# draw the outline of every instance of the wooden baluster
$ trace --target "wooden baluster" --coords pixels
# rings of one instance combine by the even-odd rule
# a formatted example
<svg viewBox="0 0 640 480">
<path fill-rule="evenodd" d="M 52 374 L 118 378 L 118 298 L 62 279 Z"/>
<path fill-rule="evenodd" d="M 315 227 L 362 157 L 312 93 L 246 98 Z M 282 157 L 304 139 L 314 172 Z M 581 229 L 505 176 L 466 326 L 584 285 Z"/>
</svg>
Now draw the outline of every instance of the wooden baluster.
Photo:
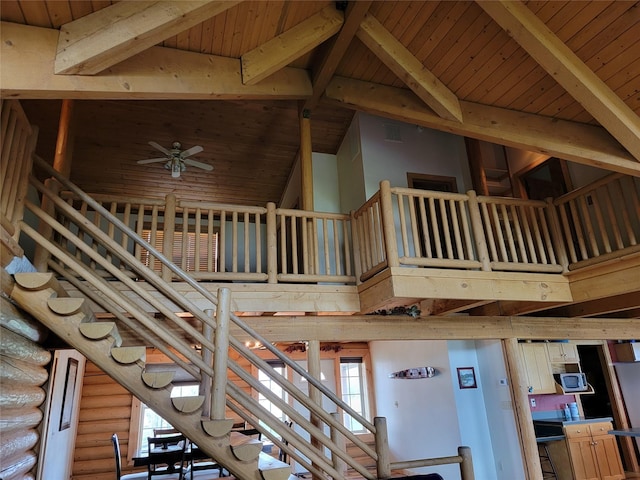
<svg viewBox="0 0 640 480">
<path fill-rule="evenodd" d="M 447 203 L 444 198 L 440 198 L 438 201 L 440 208 L 441 217 L 442 223 L 443 235 L 445 240 L 446 254 L 446 258 L 450 259 L 453 258 L 453 253 L 452 249 L 451 236 L 449 225 L 450 216 L 447 212 L 447 208 L 446 207 Z"/>
<path fill-rule="evenodd" d="M 238 247 L 239 249 L 238 241 L 239 243 L 238 236 L 238 215 L 237 211 L 233 211 L 232 214 L 232 272 L 236 273 L 238 270 Z"/>
<path fill-rule="evenodd" d="M 563 267 L 563 271 L 567 271 L 569 263 L 566 253 L 565 245 L 563 242 L 559 224 L 553 202 L 553 199 L 548 198 L 546 211 L 549 212 L 550 224 L 548 224 L 543 210 L 539 208 L 539 223 L 542 228 L 545 244 L 547 247 L 550 263 L 555 264 L 559 263 Z"/>
<path fill-rule="evenodd" d="M 303 259 L 303 274 L 309 274 L 309 266 L 310 262 L 309 255 L 309 247 L 307 219 L 306 216 L 301 217 L 301 227 L 302 237 Z"/>
<path fill-rule="evenodd" d="M 220 225 L 219 248 L 219 266 L 220 264 L 219 272 L 226 272 L 226 247 L 227 243 L 226 234 L 226 213 L 223 209 L 220 212 Z"/>
<path fill-rule="evenodd" d="M 402 242 L 402 249 L 401 257 L 409 257 L 410 255 L 408 243 L 408 239 L 407 226 L 406 222 L 405 213 L 404 200 L 405 196 L 401 194 L 396 194 L 399 217 L 400 223 L 400 231 Z"/>
<path fill-rule="evenodd" d="M 571 213 L 576 234 L 576 239 L 577 239 L 581 255 L 580 260 L 584 260 L 588 258 L 588 253 L 586 249 L 586 246 L 582 229 L 583 222 L 578 212 L 576 204 L 574 200 L 568 201 L 569 207 Z"/>
<path fill-rule="evenodd" d="M 136 222 L 136 234 L 141 237 L 143 237 L 144 219 L 144 206 L 141 204 L 139 204 L 137 213 Z M 142 262 L 142 247 L 139 243 L 135 242 L 134 256 L 137 260 Z M 151 254 L 147 253 L 149 262 L 147 262 L 147 267 L 150 262 L 150 255 Z"/>
<path fill-rule="evenodd" d="M 592 196 L 593 208 L 601 238 L 604 249 L 606 253 L 610 253 L 612 250 L 608 232 L 604 220 L 602 213 L 602 210 L 598 196 L 598 192 L 602 189 L 598 189 L 593 192 Z M 615 221 L 615 216 L 611 220 Z"/>
<path fill-rule="evenodd" d="M 486 226 L 486 235 L 485 237 L 488 241 L 489 247 L 491 254 L 490 259 L 494 261 L 498 261 L 497 247 L 495 241 L 495 229 L 492 225 L 491 217 L 490 217 L 487 204 L 484 200 L 479 207 L 481 207 L 482 219 L 483 220 L 480 224 L 481 231 L 484 232 L 483 225 Z M 474 233 L 476 230 L 474 227 Z"/>
<path fill-rule="evenodd" d="M 293 269 L 292 273 L 297 275 L 299 272 L 298 249 L 298 230 L 297 232 L 298 217 L 293 215 L 290 217 L 291 255 L 291 261 Z M 287 262 L 286 234 L 282 238 L 282 244 L 285 251 L 283 251 L 282 258 L 283 264 L 282 269 L 283 273 L 288 271 Z M 283 217 L 284 228 L 286 231 L 286 217 Z"/>
<path fill-rule="evenodd" d="M 528 214 L 529 208 L 525 205 L 518 205 L 519 215 L 522 220 L 522 224 L 524 227 L 524 233 L 527 247 L 530 253 L 531 261 L 532 263 L 536 264 L 538 263 L 538 259 L 531 231 L 531 220 Z"/>
<path fill-rule="evenodd" d="M 388 479 L 391 475 L 390 452 L 388 442 L 388 438 L 386 418 L 382 417 L 374 417 L 375 433 L 375 442 L 377 457 L 377 479 Z"/>
<path fill-rule="evenodd" d="M 337 446 L 340 451 L 346 451 L 346 442 L 345 438 L 333 425 L 330 429 L 330 433 L 331 439 Z M 334 469 L 341 475 L 344 476 L 347 469 L 346 462 L 337 455 L 332 452 L 332 460 Z M 340 414 L 336 412 L 332 412 L 331 415 L 336 422 L 340 422 Z"/>
<path fill-rule="evenodd" d="M 377 241 L 377 232 L 375 229 L 377 219 L 375 210 L 370 206 L 365 212 L 364 220 L 361 224 L 361 228 L 365 242 L 364 241 L 367 261 L 367 270 L 377 264 L 381 256 L 380 253 L 380 245 Z"/>
<path fill-rule="evenodd" d="M 504 238 L 502 223 L 499 217 L 497 207 L 493 202 L 490 206 L 493 220 L 494 230 L 496 234 L 498 240 L 498 244 L 500 249 L 500 260 L 504 262 L 508 262 L 508 255 L 506 250 L 506 246 Z"/>
<path fill-rule="evenodd" d="M 533 235 L 535 239 L 535 243 L 540 260 L 544 264 L 548 264 L 546 251 L 543 243 L 536 212 L 541 211 L 540 216 L 544 218 L 544 213 L 541 209 L 537 209 L 532 206 L 528 206 L 529 217 L 533 228 Z M 548 208 L 552 209 L 549 211 L 553 213 L 555 217 L 555 210 L 553 204 Z M 558 235 L 560 232 L 558 223 L 558 225 Z"/>
<path fill-rule="evenodd" d="M 603 199 L 607 213 L 607 218 L 613 234 L 617 249 L 621 249 L 624 248 L 624 244 L 620 230 L 618 222 L 618 218 L 615 210 L 613 206 L 610 189 L 613 183 L 604 186 L 603 192 Z"/>
<path fill-rule="evenodd" d="M 425 203 L 425 197 L 420 195 L 419 200 L 419 206 L 421 223 L 422 233 L 425 245 L 424 244 L 425 256 L 428 258 L 433 258 L 433 253 L 431 243 L 429 223 L 427 219 Z"/>
<path fill-rule="evenodd" d="M 578 201 L 584 224 L 585 228 L 585 232 L 591 248 L 591 255 L 588 257 L 596 257 L 600 255 L 599 248 L 595 236 L 593 225 L 591 220 L 591 216 L 587 205 L 585 195 L 579 197 Z"/>
<path fill-rule="evenodd" d="M 201 246 L 200 243 L 202 223 L 201 214 L 201 209 L 196 207 L 195 214 L 194 237 L 194 259 L 192 269 L 193 271 L 198 272 L 200 271 Z"/>
<path fill-rule="evenodd" d="M 527 252 L 524 243 L 524 239 L 520 220 L 519 216 L 519 212 L 516 205 L 511 205 L 511 208 L 510 208 L 514 223 L 514 228 L 516 235 L 516 241 L 518 246 L 518 250 L 521 254 L 519 255 L 521 262 L 525 263 L 529 263 Z"/>
<path fill-rule="evenodd" d="M 181 257 L 181 268 L 183 271 L 187 271 L 187 265 L 189 250 L 189 223 L 190 209 L 186 207 L 183 207 L 182 218 L 182 234 Z"/>
<path fill-rule="evenodd" d="M 456 258 L 461 259 L 465 259 L 464 250 L 462 246 L 460 227 L 460 218 L 458 214 L 457 206 L 458 202 L 456 200 L 450 199 L 449 202 L 449 209 L 451 213 L 451 217 L 454 229 L 454 235 L 456 250 L 457 253 Z"/>
<path fill-rule="evenodd" d="M 486 221 L 488 218 L 488 214 L 486 210 L 486 205 L 483 203 L 482 215 L 481 213 L 480 206 L 475 191 L 470 190 L 467 191 L 469 210 L 469 214 L 477 252 L 478 259 L 481 263 L 483 271 L 490 271 L 490 263 L 489 252 L 487 248 L 487 242 L 482 220 L 483 214 Z M 490 235 L 492 250 L 495 251 L 492 236 Z"/>
<path fill-rule="evenodd" d="M 150 231 L 150 238 L 149 242 L 151 246 L 155 247 L 156 243 L 158 224 L 158 208 L 155 204 L 152 208 L 152 219 Z M 149 252 L 149 267 L 151 270 L 155 270 L 156 261 L 156 257 Z"/>
<path fill-rule="evenodd" d="M 443 254 L 440 236 L 440 231 L 439 224 L 437 216 L 435 204 L 435 200 L 433 197 L 429 197 L 428 201 L 429 205 L 430 216 L 433 233 L 434 240 L 436 251 L 436 258 L 443 259 Z"/>
<path fill-rule="evenodd" d="M 267 261 L 268 269 L 267 273 L 268 277 L 268 283 L 272 284 L 277 282 L 277 220 L 275 203 L 269 202 L 267 206 Z M 284 216 L 281 221 L 281 229 L 285 226 Z"/>
<path fill-rule="evenodd" d="M 473 244 L 471 234 L 470 224 L 470 220 L 469 215 L 465 203 L 462 199 L 459 203 L 461 221 L 462 225 L 466 251 L 464 258 L 469 260 L 473 260 Z"/>
<path fill-rule="evenodd" d="M 314 262 L 311 269 L 311 273 L 315 275 L 320 273 L 319 269 L 320 265 L 319 258 L 319 244 L 318 237 L 319 235 L 317 225 L 318 220 L 311 216 L 310 222 L 312 234 L 310 238 L 312 247 L 314 252 L 313 259 Z"/>
<path fill-rule="evenodd" d="M 421 246 L 420 238 L 418 234 L 417 217 L 415 210 L 415 204 L 416 196 L 408 196 L 408 203 L 410 220 L 412 235 L 412 240 L 414 247 L 415 252 L 414 257 L 422 257 Z"/>
<path fill-rule="evenodd" d="M 216 265 L 214 262 L 214 244 L 216 247 L 215 252 L 217 252 L 216 238 L 214 234 L 214 214 L 212 209 L 208 209 L 207 226 L 207 272 L 211 273 L 217 270 Z"/>
<path fill-rule="evenodd" d="M 341 261 L 341 251 L 339 239 L 339 226 L 347 222 L 335 219 L 332 219 L 331 223 L 333 231 L 333 247 L 335 262 L 335 275 L 341 275 L 345 272 Z"/>
<path fill-rule="evenodd" d="M 162 254 L 172 262 L 174 261 L 173 254 L 175 238 L 176 198 L 175 194 L 168 194 L 165 198 L 164 220 L 163 227 L 163 237 Z M 167 266 L 163 265 L 161 274 L 163 279 L 167 282 L 171 282 L 173 274 Z M 153 245 L 156 244 L 149 242 Z"/>
<path fill-rule="evenodd" d="M 511 261 L 515 263 L 519 262 L 519 257 L 515 247 L 512 224 L 507 209 L 506 205 L 502 204 L 500 206 L 500 210 L 504 224 L 504 229 L 507 235 L 507 240 L 509 247 L 510 257 Z M 509 258 L 508 254 L 504 261 L 509 261 Z"/>
<path fill-rule="evenodd" d="M 199 395 L 203 396 L 204 398 L 201 415 L 205 418 L 210 419 L 213 411 L 213 377 L 208 375 L 202 374 L 199 389 Z M 202 347 L 202 361 L 213 369 L 215 375 L 215 370 L 213 357 L 214 357 L 213 353 L 209 348 Z M 203 323 L 202 328 L 202 333 L 210 342 L 215 344 L 214 329 L 209 323 Z M 213 315 L 214 311 L 211 309 L 205 309 L 203 312 L 213 320 Z"/>
<path fill-rule="evenodd" d="M 351 228 L 353 251 L 354 266 L 357 285 L 361 283 L 361 276 L 365 267 L 362 257 L 362 251 L 361 238 L 359 234 L 359 221 L 355 214 L 355 211 L 351 210 Z M 345 248 L 349 244 L 347 232 L 345 230 Z M 351 262 L 347 262 L 347 266 L 349 266 Z"/>
<path fill-rule="evenodd" d="M 255 232 L 255 243 L 256 273 L 262 273 L 262 243 L 261 239 L 262 233 L 261 220 L 261 216 L 258 212 L 254 214 Z"/>
<path fill-rule="evenodd" d="M 324 274 L 329 275 L 331 271 L 329 238 L 328 233 L 328 226 L 327 219 L 323 217 L 322 221 L 323 239 L 324 256 L 325 264 L 325 269 Z"/>
<path fill-rule="evenodd" d="M 250 254 L 249 256 L 250 248 L 250 216 L 248 212 L 245 212 L 243 221 L 244 229 L 243 228 L 244 236 L 244 272 L 250 272 Z"/>
<path fill-rule="evenodd" d="M 558 205 L 560 216 L 562 223 L 562 230 L 564 234 L 564 238 L 566 239 L 566 247 L 569 254 L 569 258 L 571 263 L 577 262 L 577 253 L 573 243 L 575 239 L 572 233 L 569 223 L 568 219 L 567 210 L 569 206 L 566 202 Z"/>
<path fill-rule="evenodd" d="M 344 273 L 347 275 L 353 275 L 351 262 L 352 254 L 350 246 L 353 245 L 354 250 L 356 247 L 356 243 L 355 239 L 350 242 L 349 229 L 349 224 L 353 230 L 353 220 L 349 221 L 345 220 L 342 223 L 343 231 L 344 265 Z M 357 258 L 357 256 L 354 252 L 353 259 Z"/>
<path fill-rule="evenodd" d="M 127 202 L 124 206 L 123 219 L 123 223 L 130 227 L 131 213 L 131 203 Z M 126 250 L 128 250 L 129 237 L 123 230 L 121 233 L 121 247 Z M 126 267 L 125 262 L 120 261 L 120 267 L 123 271 Z"/>
</svg>

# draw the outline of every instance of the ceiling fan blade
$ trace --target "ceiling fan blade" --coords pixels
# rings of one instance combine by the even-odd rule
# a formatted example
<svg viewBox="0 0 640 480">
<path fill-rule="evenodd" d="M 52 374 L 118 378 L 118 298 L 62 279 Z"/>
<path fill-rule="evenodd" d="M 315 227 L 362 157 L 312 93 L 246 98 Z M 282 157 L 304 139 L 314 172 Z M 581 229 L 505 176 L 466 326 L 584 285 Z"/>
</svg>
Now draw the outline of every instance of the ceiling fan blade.
<svg viewBox="0 0 640 480">
<path fill-rule="evenodd" d="M 152 159 L 147 159 L 139 160 L 135 163 L 139 164 L 147 164 L 161 162 L 166 162 L 167 160 L 167 158 L 150 158 Z"/>
<path fill-rule="evenodd" d="M 198 153 L 203 151 L 203 147 L 197 145 L 197 146 L 192 147 L 180 153 L 180 157 L 183 159 L 194 154 Z"/>
<path fill-rule="evenodd" d="M 163 153 L 168 156 L 171 155 L 170 151 L 163 147 L 157 143 L 153 141 L 148 141 L 149 145 L 150 145 Z"/>
<path fill-rule="evenodd" d="M 184 159 L 186 160 L 183 160 L 186 165 L 190 165 L 204 170 L 209 171 L 213 170 L 213 167 L 210 165 L 193 160 L 189 159 Z"/>
</svg>

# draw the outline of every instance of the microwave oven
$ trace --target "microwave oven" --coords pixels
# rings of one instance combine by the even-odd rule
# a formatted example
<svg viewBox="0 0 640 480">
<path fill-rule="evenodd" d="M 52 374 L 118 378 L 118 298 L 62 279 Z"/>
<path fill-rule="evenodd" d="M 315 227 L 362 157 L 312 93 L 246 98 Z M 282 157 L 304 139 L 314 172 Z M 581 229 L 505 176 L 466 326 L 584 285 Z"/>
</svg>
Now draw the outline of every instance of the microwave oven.
<svg viewBox="0 0 640 480">
<path fill-rule="evenodd" d="M 581 372 L 576 373 L 562 373 L 557 375 L 557 380 L 563 389 L 564 392 L 578 392 L 587 391 L 589 387 L 587 383 L 586 374 Z"/>
</svg>

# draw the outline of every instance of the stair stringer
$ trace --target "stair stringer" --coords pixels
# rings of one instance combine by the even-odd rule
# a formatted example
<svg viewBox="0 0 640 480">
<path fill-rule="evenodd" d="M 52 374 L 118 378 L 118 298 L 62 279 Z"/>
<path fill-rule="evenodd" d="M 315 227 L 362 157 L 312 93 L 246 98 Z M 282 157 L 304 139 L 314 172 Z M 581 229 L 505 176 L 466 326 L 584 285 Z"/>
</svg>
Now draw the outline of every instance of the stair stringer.
<svg viewBox="0 0 640 480">
<path fill-rule="evenodd" d="M 240 480 L 286 480 L 291 473 L 289 465 L 282 463 L 281 465 L 265 462 L 260 457 L 249 460 L 239 460 L 232 450 L 229 433 L 218 437 L 209 436 L 203 427 L 203 423 L 210 420 L 201 416 L 201 408 L 189 413 L 181 412 L 175 409 L 170 395 L 171 384 L 159 389 L 150 387 L 143 381 L 144 361 L 138 361 L 125 364 L 116 362 L 111 355 L 111 349 L 120 343 L 111 335 L 98 339 L 89 339 L 83 336 L 80 330 L 80 324 L 92 319 L 92 313 L 85 303 L 77 312 L 66 315 L 59 315 L 49 308 L 49 300 L 66 294 L 51 273 L 16 274 L 16 282 L 12 291 L 11 297 L 20 307 L 42 323 L 59 337 L 86 357 L 122 386 L 168 421 L 226 469 Z M 21 283 L 20 275 L 31 275 L 29 281 Z M 261 472 L 259 463 L 264 465 L 264 471 Z M 39 276 L 36 282 L 32 281 L 35 276 Z"/>
</svg>

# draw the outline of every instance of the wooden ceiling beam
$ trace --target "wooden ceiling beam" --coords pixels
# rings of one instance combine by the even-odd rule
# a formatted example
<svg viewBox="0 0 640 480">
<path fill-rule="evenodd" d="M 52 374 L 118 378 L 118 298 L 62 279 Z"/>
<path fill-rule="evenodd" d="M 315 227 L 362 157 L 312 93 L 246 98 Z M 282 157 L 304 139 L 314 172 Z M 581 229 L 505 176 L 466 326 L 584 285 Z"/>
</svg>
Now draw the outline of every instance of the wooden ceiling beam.
<svg viewBox="0 0 640 480">
<path fill-rule="evenodd" d="M 334 74 L 339 64 L 356 34 L 362 20 L 370 7 L 372 0 L 361 0 L 356 2 L 349 2 L 346 9 L 344 22 L 338 34 L 332 39 L 331 44 L 321 60 L 317 62 L 317 67 L 313 67 L 313 93 L 311 97 L 305 101 L 303 108 L 307 110 L 312 110 L 317 104 L 326 87 Z"/>
<path fill-rule="evenodd" d="M 123 1 L 114 4 L 61 26 L 54 69 L 56 74 L 71 74 L 94 75 L 171 37 L 223 12 L 241 2 L 238 1 L 210 1 Z"/>
<path fill-rule="evenodd" d="M 640 327 L 637 320 L 622 318 L 584 318 L 580 319 L 551 317 L 499 317 L 437 316 L 413 318 L 407 315 L 399 316 L 392 315 L 316 316 L 297 316 L 242 317 L 246 323 L 269 341 L 298 341 L 303 340 L 336 341 L 415 340 L 496 339 L 506 338 L 537 339 L 605 340 L 610 339 L 631 339 L 640 337 Z M 229 333 L 241 341 L 248 340 L 245 332 L 233 325 Z"/>
<path fill-rule="evenodd" d="M 545 316 L 554 316 L 556 315 L 564 317 L 588 317 L 615 313 L 619 314 L 622 312 L 633 310 L 640 308 L 640 291 L 633 291 L 625 294 L 568 305 L 546 310 L 543 312 Z"/>
<path fill-rule="evenodd" d="M 640 117 L 619 97 L 521 1 L 503 1 L 478 1 L 477 4 L 487 13 L 543 68 L 640 162 Z"/>
<path fill-rule="evenodd" d="M 129 59 L 125 60 L 96 76 L 55 75 L 53 71 L 58 37 L 58 30 L 27 26 L 1 21 L 0 26 L 2 68 L 0 70 L 0 85 L 2 97 L 41 99 L 170 99 L 174 100 L 217 99 L 286 99 L 303 100 L 312 94 L 311 81 L 306 70 L 287 66 L 258 85 L 248 86 L 241 84 L 240 60 L 160 47 L 152 47 Z"/>
<path fill-rule="evenodd" d="M 344 14 L 332 5 L 326 7 L 319 12 L 286 31 L 263 44 L 246 53 L 241 57 L 242 71 L 242 80 L 245 85 L 254 85 L 271 75 L 301 56 L 307 53 L 338 32 L 344 21 Z"/>
<path fill-rule="evenodd" d="M 408 90 L 334 76 L 327 88 L 323 100 L 330 104 L 346 106 L 377 115 L 438 130 L 557 157 L 576 162 L 635 176 L 640 176 L 640 164 L 603 128 L 584 124 L 462 101 L 463 122 L 451 121 L 434 114 L 414 93 Z"/>
<path fill-rule="evenodd" d="M 461 122 L 463 118 L 459 100 L 455 94 L 450 90 L 432 73 L 398 40 L 372 15 L 366 14 L 357 33 L 357 37 L 394 73 L 421 99 L 435 112 L 441 117 L 448 120 Z"/>
</svg>

